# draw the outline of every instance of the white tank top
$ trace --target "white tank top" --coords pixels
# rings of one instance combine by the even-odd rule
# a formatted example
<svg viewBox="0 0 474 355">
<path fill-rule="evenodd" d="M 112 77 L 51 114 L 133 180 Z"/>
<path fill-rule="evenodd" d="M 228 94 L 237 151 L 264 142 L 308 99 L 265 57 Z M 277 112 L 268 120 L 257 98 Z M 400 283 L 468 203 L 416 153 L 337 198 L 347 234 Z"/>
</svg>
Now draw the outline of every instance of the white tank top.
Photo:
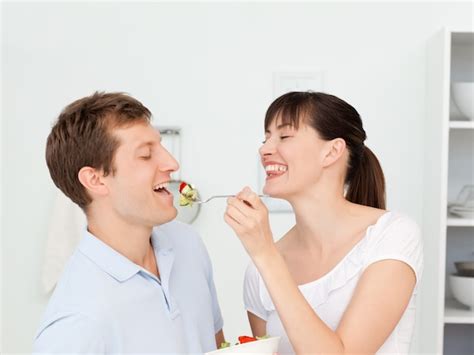
<svg viewBox="0 0 474 355">
<path fill-rule="evenodd" d="M 376 354 L 408 354 L 415 324 L 415 312 L 416 298 L 423 267 L 423 259 L 422 242 L 419 229 L 415 222 L 403 215 L 393 212 L 386 212 L 375 224 L 368 227 L 366 234 L 332 270 L 317 280 L 298 286 L 301 292 L 316 313 L 332 330 L 336 330 L 362 274 L 369 265 L 377 261 L 388 259 L 402 260 L 414 270 L 416 277 L 416 285 L 407 308 L 399 322 Z M 267 322 L 267 334 L 273 336 L 281 336 L 279 354 L 295 354 L 290 343 L 264 283 L 255 266 L 251 263 L 247 268 L 244 284 L 244 302 L 247 310 Z"/>
</svg>

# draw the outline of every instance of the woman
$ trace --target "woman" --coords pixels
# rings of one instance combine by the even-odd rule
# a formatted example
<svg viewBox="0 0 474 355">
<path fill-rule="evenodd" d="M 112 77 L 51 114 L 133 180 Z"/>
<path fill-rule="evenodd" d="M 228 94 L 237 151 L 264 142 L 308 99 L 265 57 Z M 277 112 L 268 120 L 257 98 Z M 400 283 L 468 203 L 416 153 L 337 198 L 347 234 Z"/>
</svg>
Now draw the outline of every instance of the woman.
<svg viewBox="0 0 474 355">
<path fill-rule="evenodd" d="M 247 188 L 229 200 L 224 218 L 240 239 L 252 260 L 245 277 L 244 296 L 250 324 L 254 336 L 264 335 L 281 336 L 280 353 L 349 353 L 356 354 L 391 353 L 406 354 L 409 350 L 415 319 L 415 298 L 422 271 L 422 247 L 418 226 L 404 215 L 385 210 L 385 187 L 383 172 L 376 157 L 364 143 L 366 136 L 359 114 L 351 105 L 332 95 L 310 92 L 291 92 L 276 99 L 268 108 L 265 119 L 265 141 L 260 149 L 261 161 L 266 170 L 267 176 L 263 192 L 272 197 L 284 199 L 291 203 L 297 223 L 278 242 L 274 243 L 266 207 L 254 192 Z"/>
</svg>

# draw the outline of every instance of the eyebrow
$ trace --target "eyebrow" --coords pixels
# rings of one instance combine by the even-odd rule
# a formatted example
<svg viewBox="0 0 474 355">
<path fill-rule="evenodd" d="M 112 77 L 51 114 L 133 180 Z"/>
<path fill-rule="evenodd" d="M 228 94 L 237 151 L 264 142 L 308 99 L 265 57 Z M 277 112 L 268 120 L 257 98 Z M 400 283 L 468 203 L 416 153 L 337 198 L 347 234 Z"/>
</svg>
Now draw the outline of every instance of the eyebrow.
<svg viewBox="0 0 474 355">
<path fill-rule="evenodd" d="M 283 123 L 285 124 L 281 124 L 276 127 L 277 129 L 278 130 L 287 126 L 292 126 L 292 125 L 288 123 Z M 270 133 L 270 130 L 266 129 L 265 132 L 266 133 Z"/>
<path fill-rule="evenodd" d="M 150 147 L 154 145 L 155 143 L 156 142 L 149 141 L 148 142 L 144 142 L 138 145 L 135 149 L 135 151 L 136 151 L 144 147 Z"/>
</svg>

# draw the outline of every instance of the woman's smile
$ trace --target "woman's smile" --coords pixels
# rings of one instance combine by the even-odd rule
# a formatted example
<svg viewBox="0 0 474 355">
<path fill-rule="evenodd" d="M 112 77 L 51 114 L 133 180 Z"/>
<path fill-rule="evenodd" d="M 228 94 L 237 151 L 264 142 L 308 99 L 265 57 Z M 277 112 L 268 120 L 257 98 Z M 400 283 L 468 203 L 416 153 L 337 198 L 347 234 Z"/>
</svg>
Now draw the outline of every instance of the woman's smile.
<svg viewBox="0 0 474 355">
<path fill-rule="evenodd" d="M 279 163 L 270 162 L 266 162 L 264 167 L 266 172 L 267 177 L 266 180 L 268 180 L 276 178 L 283 175 L 287 172 L 288 168 L 287 166 Z"/>
</svg>

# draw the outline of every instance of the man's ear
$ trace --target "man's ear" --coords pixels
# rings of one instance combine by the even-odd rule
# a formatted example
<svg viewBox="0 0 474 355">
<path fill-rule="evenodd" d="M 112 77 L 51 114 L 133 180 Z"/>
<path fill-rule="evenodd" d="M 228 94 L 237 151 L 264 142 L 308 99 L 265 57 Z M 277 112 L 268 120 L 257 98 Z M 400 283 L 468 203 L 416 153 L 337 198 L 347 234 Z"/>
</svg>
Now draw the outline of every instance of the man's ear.
<svg viewBox="0 0 474 355">
<path fill-rule="evenodd" d="M 327 149 L 326 154 L 323 161 L 323 166 L 326 167 L 331 165 L 338 161 L 343 155 L 346 150 L 346 143 L 344 139 L 340 138 L 337 138 L 327 142 Z"/>
<path fill-rule="evenodd" d="M 91 167 L 84 167 L 80 169 L 78 174 L 78 178 L 81 183 L 92 196 L 104 196 L 108 194 L 108 188 L 102 180 L 102 172 L 95 169 Z"/>
</svg>

